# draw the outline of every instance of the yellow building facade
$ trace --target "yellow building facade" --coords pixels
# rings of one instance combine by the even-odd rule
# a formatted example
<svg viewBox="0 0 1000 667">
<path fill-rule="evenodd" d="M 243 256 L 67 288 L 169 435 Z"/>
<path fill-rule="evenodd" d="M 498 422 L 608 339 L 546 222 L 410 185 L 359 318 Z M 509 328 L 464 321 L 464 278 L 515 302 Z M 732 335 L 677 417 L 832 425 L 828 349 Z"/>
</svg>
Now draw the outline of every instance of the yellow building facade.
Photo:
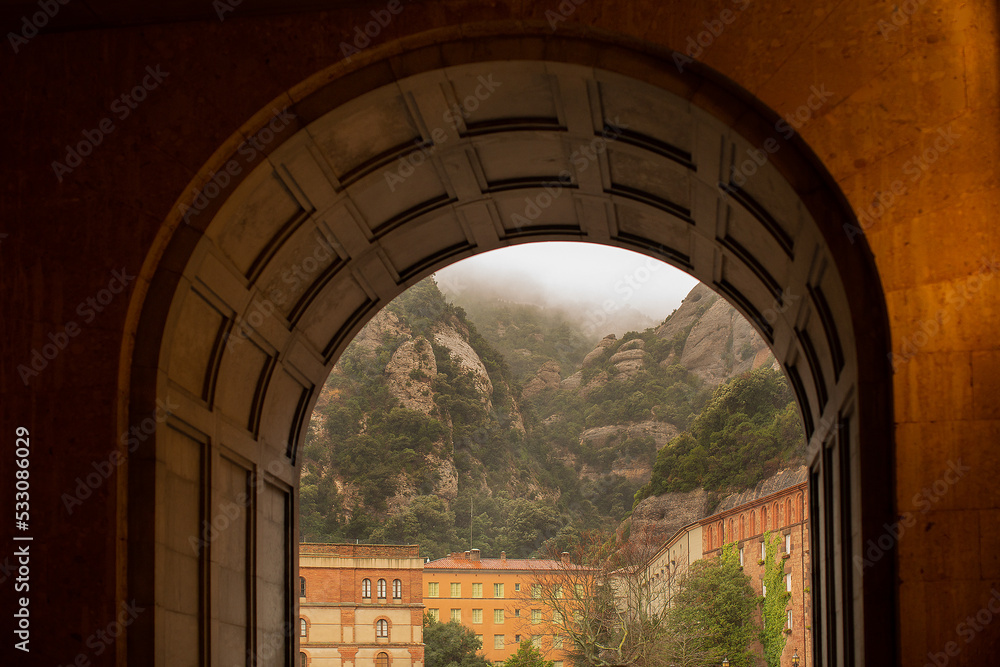
<svg viewBox="0 0 1000 667">
<path fill-rule="evenodd" d="M 553 624 L 552 614 L 532 592 L 537 582 L 549 579 L 568 564 L 568 553 L 562 562 L 548 559 L 508 559 L 502 551 L 500 558 L 482 558 L 478 548 L 467 552 L 457 552 L 425 564 L 423 572 L 424 604 L 428 614 L 442 622 L 455 621 L 472 629 L 481 641 L 483 655 L 494 664 L 503 662 L 516 652 L 521 641 L 529 640 L 557 667 L 563 667 L 570 644 Z"/>
</svg>

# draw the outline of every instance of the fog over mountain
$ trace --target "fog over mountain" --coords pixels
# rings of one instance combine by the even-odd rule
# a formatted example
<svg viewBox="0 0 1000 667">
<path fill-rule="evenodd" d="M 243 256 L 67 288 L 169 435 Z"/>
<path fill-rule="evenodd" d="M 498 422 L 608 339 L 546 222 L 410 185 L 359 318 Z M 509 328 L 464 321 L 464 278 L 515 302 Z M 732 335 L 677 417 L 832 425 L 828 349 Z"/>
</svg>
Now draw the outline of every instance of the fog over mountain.
<svg viewBox="0 0 1000 667">
<path fill-rule="evenodd" d="M 536 306 L 561 312 L 564 318 L 594 340 L 610 333 L 620 336 L 629 331 L 640 331 L 660 323 L 676 308 L 697 282 L 693 277 L 655 259 L 626 250 L 593 244 L 553 242 L 512 247 L 476 256 L 446 268 L 436 274 L 437 284 L 448 300 L 467 309 L 484 302 L 501 302 Z"/>
</svg>

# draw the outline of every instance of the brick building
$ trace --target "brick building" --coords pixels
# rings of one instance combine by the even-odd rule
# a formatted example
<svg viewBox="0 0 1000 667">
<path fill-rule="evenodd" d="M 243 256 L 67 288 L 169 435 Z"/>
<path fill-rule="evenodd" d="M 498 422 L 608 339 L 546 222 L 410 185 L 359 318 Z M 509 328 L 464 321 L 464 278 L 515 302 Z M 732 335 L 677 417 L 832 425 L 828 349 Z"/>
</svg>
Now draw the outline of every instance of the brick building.
<svg viewBox="0 0 1000 667">
<path fill-rule="evenodd" d="M 790 630 L 782 657 L 782 667 L 791 667 L 793 653 L 798 653 L 801 665 L 812 665 L 810 562 L 808 514 L 807 470 L 803 467 L 779 473 L 753 490 L 731 496 L 724 500 L 716 513 L 678 530 L 664 545 L 651 561 L 654 577 L 671 577 L 681 573 L 694 561 L 719 555 L 722 545 L 735 542 L 740 555 L 743 570 L 750 578 L 755 594 L 762 595 L 762 579 L 764 575 L 764 532 L 769 531 L 781 540 L 776 551 L 784 564 L 786 590 L 792 594 L 787 607 L 786 630 Z"/>
<path fill-rule="evenodd" d="M 305 544 L 299 545 L 299 667 L 423 667 L 424 655 L 422 632 L 423 605 L 421 576 L 423 562 L 417 545 Z"/>
<path fill-rule="evenodd" d="M 568 553 L 562 562 L 545 559 L 508 559 L 503 551 L 500 558 L 481 558 L 480 550 L 474 549 L 468 552 L 457 552 L 424 565 L 424 601 L 428 614 L 443 622 L 454 620 L 473 629 L 482 643 L 484 656 L 496 665 L 516 653 L 520 641 L 531 640 L 547 659 L 555 661 L 555 667 L 562 667 L 565 659 L 564 647 L 569 648 L 568 640 L 564 640 L 552 624 L 551 612 L 533 595 L 532 588 L 536 582 L 550 578 L 567 566 Z"/>
</svg>

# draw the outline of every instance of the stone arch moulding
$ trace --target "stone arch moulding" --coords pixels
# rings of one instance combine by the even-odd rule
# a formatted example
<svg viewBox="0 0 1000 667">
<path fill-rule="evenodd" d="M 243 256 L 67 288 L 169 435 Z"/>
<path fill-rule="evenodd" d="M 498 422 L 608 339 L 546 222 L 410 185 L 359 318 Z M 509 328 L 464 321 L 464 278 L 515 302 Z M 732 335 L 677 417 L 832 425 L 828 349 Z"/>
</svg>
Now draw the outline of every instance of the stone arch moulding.
<svg viewBox="0 0 1000 667">
<path fill-rule="evenodd" d="M 339 355 L 364 323 L 401 291 L 441 267 L 478 253 L 529 241 L 576 240 L 633 249 L 686 270 L 730 300 L 768 341 L 796 392 L 809 440 L 812 543 L 815 653 L 816 664 L 894 662 L 895 595 L 892 557 L 857 572 L 852 559 L 892 516 L 891 393 L 884 300 L 866 243 L 850 244 L 840 227 L 854 217 L 807 146 L 774 132 L 776 116 L 720 76 L 696 67 L 677 72 L 668 54 L 646 54 L 606 41 L 481 37 L 451 47 L 418 45 L 384 59 L 378 50 L 352 68 L 334 66 L 260 112 L 246 136 L 266 126 L 283 106 L 294 120 L 268 144 L 268 158 L 213 192 L 204 208 L 182 220 L 183 205 L 173 212 L 147 267 L 129 370 L 131 416 L 148 414 L 159 398 L 178 406 L 151 446 L 131 456 L 128 485 L 128 596 L 155 609 L 131 627 L 127 653 L 134 664 L 218 664 L 234 655 L 253 655 L 263 664 L 289 664 L 296 656 L 297 511 L 298 449 L 316 394 Z M 772 136 L 780 149 L 740 185 L 731 179 L 733 165 Z M 186 205 L 237 152 L 235 147 L 204 168 L 180 202 Z M 170 641 L 180 631 L 191 642 Z"/>
</svg>

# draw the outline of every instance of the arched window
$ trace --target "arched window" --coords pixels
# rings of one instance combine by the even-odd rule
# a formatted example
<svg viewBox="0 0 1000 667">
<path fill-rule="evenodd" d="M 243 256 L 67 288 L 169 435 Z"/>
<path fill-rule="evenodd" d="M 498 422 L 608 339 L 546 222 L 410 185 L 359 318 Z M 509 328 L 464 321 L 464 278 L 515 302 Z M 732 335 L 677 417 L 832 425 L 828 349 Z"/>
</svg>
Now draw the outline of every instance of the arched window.
<svg viewBox="0 0 1000 667">
<path fill-rule="evenodd" d="M 709 526 L 707 536 L 707 545 L 706 550 L 711 550 L 713 547 L 713 527 Z"/>
<path fill-rule="evenodd" d="M 377 654 L 375 662 L 375 667 L 389 667 L 389 658 L 388 654 L 384 652 L 381 652 Z"/>
<path fill-rule="evenodd" d="M 768 519 L 767 506 L 761 508 L 761 532 L 764 532 L 768 530 Z"/>
<path fill-rule="evenodd" d="M 396 578 L 393 582 L 393 598 L 397 600 L 401 599 L 402 595 L 402 581 Z"/>
<path fill-rule="evenodd" d="M 750 513 L 750 536 L 757 534 L 756 525 L 756 513 L 752 510 Z"/>
<path fill-rule="evenodd" d="M 306 582 L 305 577 L 300 577 L 300 597 L 306 597 Z"/>
<path fill-rule="evenodd" d="M 797 515 L 800 521 L 804 521 L 803 497 L 801 493 L 796 495 L 796 501 Z"/>
<path fill-rule="evenodd" d="M 386 581 L 383 579 L 379 579 L 377 582 L 377 590 L 378 598 L 384 600 L 386 597 Z"/>
<path fill-rule="evenodd" d="M 772 506 L 772 518 L 773 528 L 777 529 L 781 527 L 781 520 L 779 512 L 779 507 L 777 502 L 774 502 Z"/>
<path fill-rule="evenodd" d="M 362 582 L 362 597 L 366 599 L 371 599 L 371 583 L 370 579 L 365 578 Z"/>
<path fill-rule="evenodd" d="M 376 622 L 376 638 L 389 638 L 389 628 L 387 620 L 383 619 L 378 619 Z"/>
<path fill-rule="evenodd" d="M 304 638 L 307 637 L 307 623 L 304 618 L 300 618 L 300 637 Z"/>
<path fill-rule="evenodd" d="M 796 522 L 792 514 L 792 503 L 790 498 L 786 499 L 785 506 L 785 517 L 787 525 Z"/>
<path fill-rule="evenodd" d="M 302 652 L 300 654 L 300 667 L 307 667 L 308 662 L 308 658 L 306 653 Z"/>
<path fill-rule="evenodd" d="M 740 515 L 739 534 L 739 540 L 743 540 L 745 537 L 746 520 L 744 515 Z"/>
<path fill-rule="evenodd" d="M 728 532 L 726 536 L 726 540 L 724 540 L 724 545 L 726 542 L 730 542 L 734 541 L 734 519 L 729 517 L 728 524 Z"/>
</svg>

